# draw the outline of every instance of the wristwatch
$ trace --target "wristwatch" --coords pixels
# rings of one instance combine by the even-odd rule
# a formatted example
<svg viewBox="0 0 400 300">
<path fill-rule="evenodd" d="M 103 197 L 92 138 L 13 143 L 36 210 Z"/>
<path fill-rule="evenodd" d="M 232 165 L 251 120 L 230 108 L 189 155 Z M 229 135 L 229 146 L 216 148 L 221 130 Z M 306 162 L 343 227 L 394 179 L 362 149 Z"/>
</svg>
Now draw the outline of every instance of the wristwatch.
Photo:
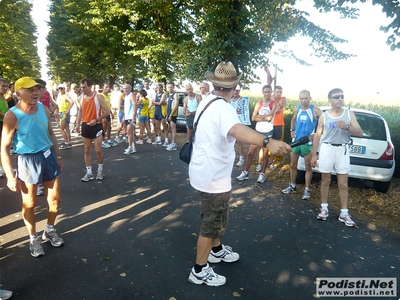
<svg viewBox="0 0 400 300">
<path fill-rule="evenodd" d="M 347 132 L 349 130 L 351 126 L 349 125 L 347 125 L 346 128 Z"/>
<path fill-rule="evenodd" d="M 267 143 L 268 144 L 270 139 L 268 138 L 270 137 L 266 137 L 263 141 L 263 147 L 267 147 Z"/>
</svg>

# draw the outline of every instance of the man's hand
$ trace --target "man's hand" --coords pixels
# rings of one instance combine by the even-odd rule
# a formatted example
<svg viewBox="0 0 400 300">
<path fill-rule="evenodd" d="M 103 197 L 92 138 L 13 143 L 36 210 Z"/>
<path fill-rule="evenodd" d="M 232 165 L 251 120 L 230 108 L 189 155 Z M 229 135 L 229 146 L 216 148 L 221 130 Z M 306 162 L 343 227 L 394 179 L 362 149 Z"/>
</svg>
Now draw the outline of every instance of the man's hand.
<svg viewBox="0 0 400 300">
<path fill-rule="evenodd" d="M 268 150 L 274 155 L 281 155 L 291 152 L 291 148 L 287 143 L 277 140 L 269 139 L 269 141 L 267 145 Z"/>
<path fill-rule="evenodd" d="M 20 189 L 20 184 L 19 179 L 14 176 L 13 177 L 7 180 L 7 185 L 11 191 L 16 192 Z"/>
</svg>

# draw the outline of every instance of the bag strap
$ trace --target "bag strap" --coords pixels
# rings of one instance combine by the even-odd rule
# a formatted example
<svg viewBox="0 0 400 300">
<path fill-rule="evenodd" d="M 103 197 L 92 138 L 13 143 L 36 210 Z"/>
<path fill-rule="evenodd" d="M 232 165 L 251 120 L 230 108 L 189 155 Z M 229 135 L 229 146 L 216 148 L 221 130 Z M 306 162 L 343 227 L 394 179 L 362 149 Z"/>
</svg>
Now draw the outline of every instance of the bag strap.
<svg viewBox="0 0 400 300">
<path fill-rule="evenodd" d="M 217 97 L 211 100 L 202 110 L 198 118 L 194 124 L 193 129 L 193 137 L 196 131 L 197 125 L 201 117 L 204 112 L 210 105 L 211 104 L 215 101 L 220 99 L 226 101 L 224 98 L 217 96 Z"/>
</svg>

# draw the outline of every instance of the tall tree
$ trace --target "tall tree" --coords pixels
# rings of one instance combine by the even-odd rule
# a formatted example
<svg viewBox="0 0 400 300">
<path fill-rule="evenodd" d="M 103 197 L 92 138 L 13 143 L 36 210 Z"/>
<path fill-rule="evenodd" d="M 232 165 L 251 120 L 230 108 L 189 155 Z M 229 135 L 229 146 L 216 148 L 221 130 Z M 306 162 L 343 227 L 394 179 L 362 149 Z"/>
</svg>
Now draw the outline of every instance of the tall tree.
<svg viewBox="0 0 400 300">
<path fill-rule="evenodd" d="M 40 73 L 40 62 L 37 49 L 36 27 L 30 13 L 33 6 L 27 1 L 2 0 L 0 4 L 1 9 L 0 20 L 0 33 L 1 31 L 0 46 L 1 51 L 0 60 L 0 77 L 6 78 L 10 80 L 15 80 L 21 77 L 26 76 L 39 77 Z"/>
<path fill-rule="evenodd" d="M 284 1 L 254 0 L 92 0 L 83 1 L 63 0 L 53 0 L 48 49 L 52 74 L 59 77 L 90 76 L 96 80 L 122 79 L 133 83 L 137 78 L 149 77 L 159 81 L 173 80 L 189 78 L 195 81 L 203 80 L 205 71 L 213 67 L 222 60 L 231 60 L 244 74 L 244 80 L 249 81 L 257 80 L 254 69 L 267 64 L 267 56 L 276 42 L 284 42 L 297 35 L 310 36 L 310 45 L 316 56 L 325 58 L 327 62 L 351 57 L 353 54 L 340 51 L 340 45 L 346 41 L 310 21 L 308 13 L 299 9 L 295 0 Z M 344 17 L 353 18 L 357 17 L 357 9 L 351 6 L 356 0 L 313 0 L 314 6 L 322 13 L 337 11 Z M 374 0 L 374 4 L 381 4 L 389 16 L 399 20 L 399 4 L 382 0 Z M 394 21 L 384 28 L 393 33 L 389 38 L 392 48 L 400 47 L 397 41 L 399 24 Z M 296 57 L 295 51 L 288 51 L 282 53 L 303 63 L 307 63 Z"/>
</svg>

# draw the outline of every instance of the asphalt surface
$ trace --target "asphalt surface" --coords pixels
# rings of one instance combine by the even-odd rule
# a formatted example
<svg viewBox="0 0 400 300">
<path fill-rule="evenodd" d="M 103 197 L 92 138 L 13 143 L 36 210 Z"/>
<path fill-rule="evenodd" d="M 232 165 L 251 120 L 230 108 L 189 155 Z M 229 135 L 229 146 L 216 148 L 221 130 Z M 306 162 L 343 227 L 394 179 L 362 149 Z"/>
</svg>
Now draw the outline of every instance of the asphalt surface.
<svg viewBox="0 0 400 300">
<path fill-rule="evenodd" d="M 46 255 L 40 258 L 33 258 L 29 252 L 27 232 L 21 217 L 21 195 L 8 190 L 4 176 L 0 181 L 0 202 L 1 282 L 2 288 L 14 291 L 13 299 L 178 299 L 315 299 L 317 277 L 397 277 L 397 291 L 400 284 L 400 237 L 386 230 L 365 222 L 358 222 L 359 228 L 348 228 L 337 220 L 338 212 L 332 211 L 328 221 L 322 222 L 316 220 L 317 208 L 313 203 L 300 200 L 301 195 L 282 196 L 278 187 L 269 182 L 259 185 L 255 183 L 257 177 L 253 168 L 250 180 L 239 182 L 234 179 L 239 173 L 238 167 L 233 172 L 233 196 L 231 201 L 230 224 L 222 242 L 230 246 L 242 256 L 238 262 L 216 264 L 214 270 L 227 278 L 227 284 L 219 287 L 200 286 L 188 283 L 188 275 L 194 262 L 200 221 L 199 197 L 189 184 L 187 166 L 178 159 L 178 151 L 168 152 L 160 145 L 137 145 L 137 153 L 127 156 L 122 155 L 126 143 L 105 150 L 105 177 L 103 181 L 80 182 L 84 172 L 83 147 L 79 138 L 73 138 L 73 149 L 62 151 L 65 168 L 61 176 L 62 203 L 56 226 L 58 232 L 65 242 L 64 246 L 55 249 L 48 243 L 43 244 Z M 46 212 L 45 196 L 40 196 L 37 207 L 37 231 L 42 232 L 45 226 Z M 367 298 L 368 299 L 399 299 L 389 298 Z"/>
</svg>

